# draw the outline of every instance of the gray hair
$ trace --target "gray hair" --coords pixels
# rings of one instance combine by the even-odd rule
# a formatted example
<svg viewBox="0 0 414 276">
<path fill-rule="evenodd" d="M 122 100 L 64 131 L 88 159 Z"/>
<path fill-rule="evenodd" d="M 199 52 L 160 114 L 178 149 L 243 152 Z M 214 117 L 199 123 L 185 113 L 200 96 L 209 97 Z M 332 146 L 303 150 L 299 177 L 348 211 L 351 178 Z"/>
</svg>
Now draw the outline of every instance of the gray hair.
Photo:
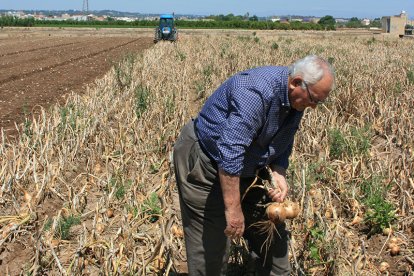
<svg viewBox="0 0 414 276">
<path fill-rule="evenodd" d="M 301 76 L 306 83 L 311 84 L 316 84 L 320 80 L 321 80 L 323 76 L 325 71 L 329 72 L 334 78 L 334 72 L 332 66 L 328 62 L 321 58 L 315 55 L 309 55 L 295 62 L 295 63 L 289 66 L 289 75 L 293 78 L 297 76 Z"/>
</svg>

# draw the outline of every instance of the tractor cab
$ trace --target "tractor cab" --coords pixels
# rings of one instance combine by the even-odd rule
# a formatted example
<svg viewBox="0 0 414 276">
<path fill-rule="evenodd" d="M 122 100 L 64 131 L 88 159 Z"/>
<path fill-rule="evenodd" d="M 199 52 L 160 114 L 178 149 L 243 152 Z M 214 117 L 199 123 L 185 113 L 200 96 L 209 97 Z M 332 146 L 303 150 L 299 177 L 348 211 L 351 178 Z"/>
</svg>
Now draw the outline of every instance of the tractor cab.
<svg viewBox="0 0 414 276">
<path fill-rule="evenodd" d="M 160 16 L 159 26 L 155 29 L 155 32 L 154 43 L 156 43 L 161 40 L 166 40 L 171 41 L 173 42 L 177 40 L 178 36 L 178 35 L 177 31 L 174 25 L 174 16 L 170 14 L 164 14 Z"/>
</svg>

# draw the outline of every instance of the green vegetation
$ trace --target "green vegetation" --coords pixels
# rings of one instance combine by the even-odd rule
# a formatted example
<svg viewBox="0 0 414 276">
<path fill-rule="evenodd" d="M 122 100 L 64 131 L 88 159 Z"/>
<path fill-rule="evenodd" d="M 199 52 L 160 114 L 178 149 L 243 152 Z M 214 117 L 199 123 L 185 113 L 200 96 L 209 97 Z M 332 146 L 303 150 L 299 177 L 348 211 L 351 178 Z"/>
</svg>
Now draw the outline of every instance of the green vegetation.
<svg viewBox="0 0 414 276">
<path fill-rule="evenodd" d="M 154 192 L 150 194 L 150 195 L 143 203 L 142 208 L 142 212 L 150 216 L 150 222 L 156 222 L 161 214 L 162 214 L 161 210 L 160 201 L 157 194 Z"/>
<path fill-rule="evenodd" d="M 30 27 L 35 25 L 35 21 L 34 18 L 20 19 L 16 17 L 12 16 L 0 16 L 0 27 L 13 26 L 26 27 Z"/>
<path fill-rule="evenodd" d="M 320 228 L 316 226 L 316 227 L 313 228 L 309 230 L 309 236 L 308 245 L 311 259 L 312 259 L 318 263 L 322 261 L 319 251 L 324 239 L 324 231 Z"/>
<path fill-rule="evenodd" d="M 335 19 L 332 15 L 327 15 L 321 18 L 318 23 L 293 21 L 279 22 L 273 22 L 269 20 L 260 20 L 257 16 L 227 14 L 229 15 L 211 15 L 202 20 L 175 20 L 175 23 L 178 28 L 194 28 L 217 29 L 246 29 L 269 30 L 334 30 L 338 27 L 357 28 L 381 27 L 381 22 L 379 18 L 374 19 L 369 25 L 363 25 L 358 17 L 352 17 L 347 23 L 336 23 Z M 0 19 L 0 26 L 22 26 L 29 27 L 33 26 L 40 27 L 90 27 L 98 29 L 105 28 L 155 28 L 158 24 L 158 20 L 137 20 L 130 22 L 119 20 L 109 17 L 105 21 L 91 20 L 86 21 L 70 20 L 60 21 L 62 20 L 35 20 L 34 18 L 22 19 L 11 16 L 2 16 Z"/>
<path fill-rule="evenodd" d="M 336 22 L 333 16 L 327 15 L 323 17 L 318 21 L 319 26 L 320 25 L 323 26 L 324 29 L 329 30 L 334 30 L 335 28 Z"/>
<path fill-rule="evenodd" d="M 54 235 L 55 238 L 59 238 L 64 240 L 68 240 L 70 237 L 70 231 L 71 227 L 75 225 L 79 225 L 81 222 L 80 216 L 69 215 L 71 216 L 59 218 L 60 219 L 57 224 Z M 45 224 L 43 230 L 48 232 L 51 228 L 53 223 L 52 219 L 48 219 L 48 220 Z"/>
<path fill-rule="evenodd" d="M 363 26 L 361 22 L 358 18 L 354 17 L 353 17 L 346 23 L 346 27 L 351 28 L 359 28 L 363 27 Z"/>
<path fill-rule="evenodd" d="M 31 129 L 32 121 L 26 118 L 25 118 L 23 126 L 23 132 L 25 136 L 30 137 L 32 136 L 33 132 L 32 127 Z"/>
<path fill-rule="evenodd" d="M 313 265 L 317 265 L 324 264 L 328 266 L 332 265 L 334 261 L 332 260 L 330 255 L 333 247 L 333 242 L 328 242 L 327 244 L 326 237 L 326 230 L 318 224 L 313 225 L 308 231 L 307 240 L 307 246 L 309 253 L 309 257 L 313 264 Z"/>
<path fill-rule="evenodd" d="M 59 133 L 63 133 L 66 129 L 70 128 L 71 130 L 75 130 L 77 125 L 77 119 L 82 115 L 81 113 L 76 106 L 72 104 L 68 104 L 68 105 L 61 108 L 60 111 L 60 116 L 61 120 L 58 127 Z"/>
<path fill-rule="evenodd" d="M 239 17 L 235 17 L 231 20 L 199 20 L 195 21 L 183 20 L 176 20 L 175 23 L 178 28 L 189 28 L 222 29 L 246 29 L 269 30 L 323 30 L 326 28 L 320 24 L 301 22 L 285 22 L 259 21 L 258 18 L 253 17 L 248 20 L 240 20 Z M 98 29 L 107 27 L 114 28 L 155 28 L 158 24 L 158 20 L 138 20 L 130 22 L 110 19 L 106 21 L 101 21 L 93 20 L 87 21 L 67 20 L 63 21 L 57 20 L 46 20 L 20 19 L 13 17 L 0 17 L 0 26 L 12 26 L 61 27 L 89 27 Z"/>
<path fill-rule="evenodd" d="M 339 159 L 345 157 L 351 157 L 355 155 L 366 155 L 371 147 L 370 140 L 372 135 L 370 126 L 366 126 L 361 128 L 353 127 L 346 134 L 338 129 L 332 129 L 329 131 L 330 157 L 334 159 Z"/>
<path fill-rule="evenodd" d="M 112 192 L 113 188 L 115 197 L 117 200 L 121 200 L 125 197 L 126 191 L 130 188 L 132 184 L 132 180 L 128 180 L 124 181 L 120 175 L 118 175 L 111 178 L 106 189 L 104 189 L 108 192 Z M 118 156 L 122 154 L 119 152 L 115 152 L 113 156 Z"/>
<path fill-rule="evenodd" d="M 338 129 L 333 129 L 329 131 L 330 149 L 330 157 L 335 159 L 339 158 L 346 152 L 347 148 L 347 142 L 344 136 L 340 130 Z"/>
<path fill-rule="evenodd" d="M 148 88 L 141 86 L 143 85 L 138 85 L 135 90 L 135 112 L 137 117 L 140 118 L 142 115 L 147 109 L 149 105 L 149 100 L 150 92 Z"/>
<path fill-rule="evenodd" d="M 59 221 L 57 229 L 60 238 L 65 240 L 69 239 L 70 229 L 71 227 L 75 225 L 79 225 L 81 222 L 80 217 L 78 216 L 71 215 L 66 218 L 63 218 Z"/>
<path fill-rule="evenodd" d="M 177 20 L 176 23 L 177 28 L 202 28 L 225 29 L 246 29 L 269 30 L 325 30 L 321 25 L 313 23 L 299 22 L 294 21 L 290 22 L 283 22 L 261 21 L 244 21 L 240 20 L 226 21 L 189 21 Z"/>
<path fill-rule="evenodd" d="M 278 43 L 274 42 L 273 42 L 271 46 L 271 47 L 273 50 L 277 50 L 279 47 Z"/>
<path fill-rule="evenodd" d="M 396 210 L 392 203 L 388 202 L 386 199 L 386 193 L 388 192 L 389 186 L 382 185 L 382 178 L 378 176 L 371 176 L 371 178 L 364 180 L 360 186 L 362 193 L 362 199 L 368 210 L 367 211 L 364 219 L 367 224 L 369 228 L 370 234 L 380 233 L 385 228 L 391 227 L 392 223 L 394 223 L 396 219 Z"/>
</svg>

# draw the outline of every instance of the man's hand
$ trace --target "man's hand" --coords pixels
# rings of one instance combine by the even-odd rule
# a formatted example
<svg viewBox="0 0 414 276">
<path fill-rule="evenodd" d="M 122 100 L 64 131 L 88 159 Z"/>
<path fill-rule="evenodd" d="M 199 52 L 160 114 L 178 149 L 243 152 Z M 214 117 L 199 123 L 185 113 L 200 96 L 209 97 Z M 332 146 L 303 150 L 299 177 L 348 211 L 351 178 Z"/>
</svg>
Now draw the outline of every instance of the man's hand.
<svg viewBox="0 0 414 276">
<path fill-rule="evenodd" d="M 288 187 L 287 182 L 285 177 L 286 171 L 284 168 L 276 166 L 272 166 L 272 176 L 277 186 L 275 189 L 270 189 L 268 192 L 268 196 L 273 200 L 271 201 L 279 202 L 283 202 L 288 192 Z"/>
<path fill-rule="evenodd" d="M 225 214 L 227 225 L 226 230 L 225 228 L 224 232 L 228 237 L 233 239 L 237 239 L 242 237 L 244 232 L 244 216 L 240 204 L 239 206 L 234 208 L 228 209 L 225 210 Z"/>
<path fill-rule="evenodd" d="M 244 231 L 244 217 L 241 206 L 240 197 L 240 187 L 239 189 L 240 180 L 239 176 L 230 175 L 223 170 L 219 169 L 219 174 L 220 182 L 222 190 L 224 203 L 225 207 L 225 214 L 227 226 L 224 232 L 228 237 L 233 239 L 242 238 Z"/>
</svg>

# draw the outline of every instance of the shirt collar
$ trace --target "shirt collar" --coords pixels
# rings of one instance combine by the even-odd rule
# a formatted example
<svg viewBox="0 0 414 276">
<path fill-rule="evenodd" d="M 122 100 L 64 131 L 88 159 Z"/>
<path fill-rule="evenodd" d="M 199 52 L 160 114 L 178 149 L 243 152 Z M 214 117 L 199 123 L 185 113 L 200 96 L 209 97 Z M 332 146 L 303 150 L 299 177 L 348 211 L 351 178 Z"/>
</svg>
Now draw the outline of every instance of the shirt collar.
<svg viewBox="0 0 414 276">
<path fill-rule="evenodd" d="M 291 107 L 288 95 L 288 67 L 285 67 L 283 71 L 282 69 L 281 76 L 281 92 L 283 92 L 279 94 L 280 96 L 281 105 L 286 108 L 291 109 Z"/>
</svg>

